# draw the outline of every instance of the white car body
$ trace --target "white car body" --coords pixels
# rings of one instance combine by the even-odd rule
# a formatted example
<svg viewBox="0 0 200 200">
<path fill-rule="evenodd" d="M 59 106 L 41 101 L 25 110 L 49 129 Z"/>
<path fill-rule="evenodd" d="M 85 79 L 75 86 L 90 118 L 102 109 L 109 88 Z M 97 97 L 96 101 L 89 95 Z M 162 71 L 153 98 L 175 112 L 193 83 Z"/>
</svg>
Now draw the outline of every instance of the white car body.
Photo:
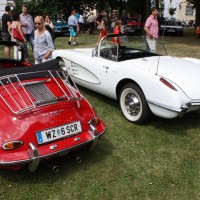
<svg viewBox="0 0 200 200">
<path fill-rule="evenodd" d="M 114 99 L 119 99 L 121 108 L 124 115 L 128 120 L 134 123 L 142 123 L 148 119 L 145 112 L 148 112 L 148 108 L 155 115 L 165 118 L 174 118 L 186 112 L 200 109 L 200 80 L 199 76 L 200 72 L 200 60 L 191 58 L 180 58 L 169 56 L 162 56 L 151 53 L 147 50 L 135 48 L 123 47 L 125 52 L 124 57 L 130 54 L 130 59 L 119 60 L 120 54 L 119 49 L 122 47 L 118 47 L 118 55 L 113 55 L 108 58 L 102 57 L 102 50 L 106 55 L 108 50 L 104 50 L 108 45 L 108 41 L 104 37 L 94 52 L 92 48 L 83 49 L 61 50 L 55 50 L 53 53 L 53 57 L 62 61 L 61 64 L 77 84 Z"/>
</svg>

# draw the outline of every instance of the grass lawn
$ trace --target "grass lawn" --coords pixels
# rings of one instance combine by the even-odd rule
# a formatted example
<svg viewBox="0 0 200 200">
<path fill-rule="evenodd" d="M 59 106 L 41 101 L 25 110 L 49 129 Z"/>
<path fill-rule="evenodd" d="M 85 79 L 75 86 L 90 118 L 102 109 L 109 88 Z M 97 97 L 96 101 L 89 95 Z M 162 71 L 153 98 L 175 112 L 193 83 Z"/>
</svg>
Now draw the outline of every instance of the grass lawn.
<svg viewBox="0 0 200 200">
<path fill-rule="evenodd" d="M 200 199 L 200 113 L 189 113 L 182 118 L 172 119 L 169 120 L 155 117 L 147 124 L 140 126 L 129 123 L 122 115 L 119 108 L 118 102 L 83 88 L 79 87 L 81 92 L 91 103 L 96 110 L 99 116 L 104 119 L 107 126 L 107 131 L 97 147 L 93 152 L 87 152 L 83 151 L 76 154 L 82 156 L 82 161 L 79 165 L 75 162 L 74 155 L 67 156 L 56 161 L 60 168 L 59 173 L 54 173 L 42 163 L 35 173 L 31 173 L 25 168 L 19 171 L 0 170 L 0 200 L 15 200 L 27 199 L 64 200 L 119 200 L 123 199 L 146 200 L 195 200 Z M 168 52 L 173 55 L 178 56 L 186 56 L 200 58 L 200 39 L 194 36 L 191 30 L 186 30 L 185 36 L 179 37 L 165 36 L 163 42 Z M 94 47 L 97 40 L 97 35 L 90 36 L 85 34 L 77 36 L 78 47 Z M 56 38 L 56 48 L 75 48 L 66 44 L 67 38 Z"/>
</svg>

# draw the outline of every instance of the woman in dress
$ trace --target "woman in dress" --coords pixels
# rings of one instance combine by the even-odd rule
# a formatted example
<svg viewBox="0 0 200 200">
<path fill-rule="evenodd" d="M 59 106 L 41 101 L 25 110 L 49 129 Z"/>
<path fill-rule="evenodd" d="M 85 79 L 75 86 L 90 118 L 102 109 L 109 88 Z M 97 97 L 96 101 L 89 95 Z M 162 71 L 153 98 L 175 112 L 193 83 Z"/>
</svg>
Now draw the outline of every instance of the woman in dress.
<svg viewBox="0 0 200 200">
<path fill-rule="evenodd" d="M 36 16 L 34 20 L 34 21 L 36 28 L 36 29 L 34 33 L 34 48 L 33 53 L 35 60 L 35 64 L 37 64 L 45 62 L 52 59 L 52 53 L 54 50 L 54 46 L 50 33 L 46 30 L 44 20 L 42 16 Z"/>
</svg>

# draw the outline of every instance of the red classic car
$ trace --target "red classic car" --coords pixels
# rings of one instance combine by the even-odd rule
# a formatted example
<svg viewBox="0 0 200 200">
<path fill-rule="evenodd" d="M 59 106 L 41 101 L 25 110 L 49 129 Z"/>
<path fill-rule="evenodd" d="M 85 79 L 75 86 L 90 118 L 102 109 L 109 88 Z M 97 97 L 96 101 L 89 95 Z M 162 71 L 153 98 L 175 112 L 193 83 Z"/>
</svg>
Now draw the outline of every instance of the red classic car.
<svg viewBox="0 0 200 200">
<path fill-rule="evenodd" d="M 135 35 L 142 35 L 143 32 L 143 28 L 142 24 L 137 17 L 130 17 L 129 19 L 128 17 L 127 23 L 126 34 Z"/>
<path fill-rule="evenodd" d="M 59 62 L 56 60 L 52 60 L 44 63 L 27 67 L 22 67 L 6 68 L 8 61 L 0 71 L 0 110 L 1 114 L 0 127 L 0 168 L 4 168 L 19 169 L 23 166 L 28 166 L 28 169 L 32 172 L 36 170 L 40 162 L 57 156 L 64 155 L 85 145 L 92 148 L 105 131 L 106 127 L 104 123 L 96 114 L 93 108 L 81 94 L 69 75 L 60 70 Z"/>
</svg>

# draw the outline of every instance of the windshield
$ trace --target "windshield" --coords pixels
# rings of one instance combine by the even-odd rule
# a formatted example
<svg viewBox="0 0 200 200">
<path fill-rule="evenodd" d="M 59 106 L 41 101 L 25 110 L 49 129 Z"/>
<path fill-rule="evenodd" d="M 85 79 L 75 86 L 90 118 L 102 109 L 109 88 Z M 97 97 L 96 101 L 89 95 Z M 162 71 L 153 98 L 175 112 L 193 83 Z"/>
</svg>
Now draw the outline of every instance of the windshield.
<svg viewBox="0 0 200 200">
<path fill-rule="evenodd" d="M 123 61 L 127 60 L 153 56 L 164 55 L 162 54 L 166 55 L 166 51 L 163 44 L 161 40 L 157 42 L 157 49 L 155 53 L 150 52 L 148 45 L 145 38 L 141 36 L 136 36 L 116 35 L 110 35 L 108 36 L 103 38 L 100 43 L 98 47 L 98 53 L 95 55 L 109 60 L 116 61 Z M 118 42 L 113 42 L 113 41 L 117 41 Z"/>
</svg>

